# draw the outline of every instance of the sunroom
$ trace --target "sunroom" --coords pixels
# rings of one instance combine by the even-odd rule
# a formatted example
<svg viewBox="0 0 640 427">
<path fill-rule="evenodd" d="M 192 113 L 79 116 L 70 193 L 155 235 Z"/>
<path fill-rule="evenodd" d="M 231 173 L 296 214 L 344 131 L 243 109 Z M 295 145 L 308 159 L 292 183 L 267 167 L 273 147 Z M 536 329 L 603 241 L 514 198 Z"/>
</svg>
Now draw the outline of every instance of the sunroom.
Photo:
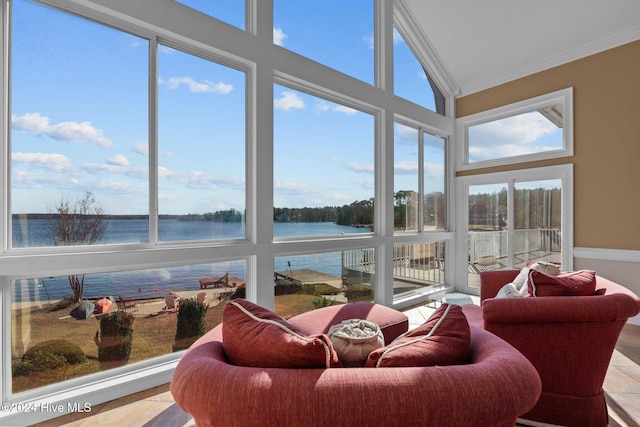
<svg viewBox="0 0 640 427">
<path fill-rule="evenodd" d="M 534 2 L 525 7 L 501 0 L 458 6 L 411 0 L 295 3 L 288 0 L 250 0 L 222 3 L 191 0 L 5 0 L 2 4 L 2 215 L 0 264 L 2 337 L 0 400 L 14 410 L 0 412 L 0 423 L 29 424 L 167 383 L 191 337 L 178 337 L 180 308 L 206 300 L 205 331 L 220 323 L 224 306 L 237 296 L 270 308 L 285 318 L 326 305 L 368 300 L 401 310 L 442 301 L 451 292 L 478 295 L 480 272 L 520 268 L 530 261 L 545 260 L 569 270 L 590 268 L 638 293 L 637 269 L 640 262 L 634 185 L 640 173 L 633 163 L 639 150 L 633 124 L 640 113 L 635 94 L 640 93 L 640 7 L 633 1 L 602 5 L 598 2 Z M 121 361 L 106 360 L 101 347 L 110 319 L 123 320 L 133 332 Z M 51 345 L 78 356 L 72 364 L 45 352 Z"/>
</svg>

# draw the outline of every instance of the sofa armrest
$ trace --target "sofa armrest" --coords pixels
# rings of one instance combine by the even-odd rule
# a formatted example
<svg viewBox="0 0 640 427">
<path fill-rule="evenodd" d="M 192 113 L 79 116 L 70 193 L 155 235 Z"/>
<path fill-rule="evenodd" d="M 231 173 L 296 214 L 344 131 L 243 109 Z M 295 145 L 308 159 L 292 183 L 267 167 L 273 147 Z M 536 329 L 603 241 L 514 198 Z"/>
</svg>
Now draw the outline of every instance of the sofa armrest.
<svg viewBox="0 0 640 427">
<path fill-rule="evenodd" d="M 604 295 L 512 298 L 488 298 L 482 302 L 484 324 L 491 323 L 577 323 L 611 321 L 625 319 L 635 316 L 640 310 L 640 299 L 629 290 L 600 276 L 596 276 L 596 289 Z"/>
</svg>

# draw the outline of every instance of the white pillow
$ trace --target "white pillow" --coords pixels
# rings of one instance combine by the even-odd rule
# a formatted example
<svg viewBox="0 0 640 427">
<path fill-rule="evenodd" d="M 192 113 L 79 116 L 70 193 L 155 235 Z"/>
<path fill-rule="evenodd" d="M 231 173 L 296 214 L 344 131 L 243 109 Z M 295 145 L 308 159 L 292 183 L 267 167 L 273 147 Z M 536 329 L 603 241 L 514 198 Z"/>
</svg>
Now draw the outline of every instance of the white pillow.
<svg viewBox="0 0 640 427">
<path fill-rule="evenodd" d="M 531 264 L 526 264 L 521 270 L 512 283 L 518 291 L 522 294 L 527 295 L 529 271 L 534 270 L 540 272 L 548 276 L 556 276 L 560 274 L 560 268 L 554 264 L 546 261 L 538 261 Z"/>
<path fill-rule="evenodd" d="M 519 291 L 513 283 L 508 283 L 501 288 L 498 292 L 495 298 L 519 298 L 528 297 L 527 286 L 523 286 Z"/>
<path fill-rule="evenodd" d="M 560 273 L 560 268 L 554 264 L 546 261 L 539 261 L 530 266 L 530 270 L 534 270 L 549 276 L 558 276 Z"/>
</svg>

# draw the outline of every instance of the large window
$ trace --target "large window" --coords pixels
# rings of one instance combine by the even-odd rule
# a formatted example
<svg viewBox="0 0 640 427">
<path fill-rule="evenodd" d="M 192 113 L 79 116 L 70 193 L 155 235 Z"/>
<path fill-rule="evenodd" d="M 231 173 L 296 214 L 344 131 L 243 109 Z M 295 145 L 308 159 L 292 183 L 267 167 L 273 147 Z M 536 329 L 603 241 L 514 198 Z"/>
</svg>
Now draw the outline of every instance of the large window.
<svg viewBox="0 0 640 427">
<path fill-rule="evenodd" d="M 448 288 L 445 280 L 456 243 L 447 225 L 447 160 L 454 119 L 436 113 L 445 103 L 429 80 L 423 50 L 417 66 L 398 66 L 394 79 L 394 60 L 404 64 L 391 42 L 398 5 L 383 1 L 298 3 L 275 0 L 271 11 L 261 1 L 213 2 L 190 0 L 151 2 L 100 2 L 8 0 L 2 3 L 0 25 L 8 42 L 0 69 L 3 120 L 0 213 L 0 316 L 2 332 L 0 403 L 38 401 L 45 396 L 53 404 L 83 403 L 90 395 L 94 402 L 168 381 L 184 347 L 196 337 L 181 335 L 187 329 L 205 332 L 221 322 L 224 304 L 232 298 L 246 298 L 286 317 L 332 304 L 369 300 L 398 308 L 425 302 Z M 0 412 L 0 425 L 28 425 L 62 414 L 37 412 L 28 414 Z M 112 317 L 119 322 L 116 329 L 134 333 L 116 347 L 101 320 Z M 392 79 L 402 82 L 405 93 L 426 91 L 427 100 L 408 102 L 392 90 Z M 192 317 L 188 328 L 179 322 L 191 309 L 204 314 L 204 327 Z M 105 357 L 106 346 L 122 348 L 129 355 L 119 360 Z M 412 25 L 404 19 L 401 30 L 406 37 Z M 410 38 L 413 51 L 419 38 Z"/>
<path fill-rule="evenodd" d="M 446 228 L 446 200 L 445 196 L 446 158 L 445 152 L 446 146 L 445 139 L 399 123 L 395 123 L 394 132 L 394 231 L 429 231 L 442 230 Z"/>
<path fill-rule="evenodd" d="M 63 236 L 47 233 L 47 223 L 61 213 L 83 211 L 76 205 L 84 199 L 87 192 L 91 193 L 95 202 L 86 213 L 92 213 L 96 207 L 106 215 L 138 215 L 142 229 L 148 229 L 147 218 L 149 210 L 148 161 L 146 154 L 149 136 L 148 125 L 148 40 L 25 0 L 12 1 L 11 122 L 11 187 L 12 247 L 105 243 L 109 240 L 93 239 L 89 236 Z M 148 233 L 133 233 L 121 236 L 125 242 L 148 242 Z"/>
<path fill-rule="evenodd" d="M 196 318 L 206 332 L 220 323 L 225 304 L 233 297 L 244 294 L 245 264 L 242 260 L 222 263 L 183 266 L 93 274 L 76 273 L 65 276 L 23 278 L 11 281 L 11 318 L 12 326 L 11 349 L 11 391 L 16 393 L 150 359 L 186 349 L 202 333 L 190 323 Z M 74 297 L 79 281 L 83 284 L 82 304 L 77 304 Z M 181 309 L 185 316 L 178 314 Z"/>
<path fill-rule="evenodd" d="M 322 307 L 362 301 L 374 301 L 375 261 L 375 249 L 371 248 L 363 249 L 278 257 L 275 260 L 275 309 L 277 313 L 286 318 L 308 311 Z"/>
<path fill-rule="evenodd" d="M 158 103 L 158 183 L 159 241 L 243 238 L 245 234 L 245 158 L 246 132 L 245 73 L 187 53 L 161 45 L 158 50 L 159 54 Z"/>
<path fill-rule="evenodd" d="M 332 102 L 280 85 L 274 85 L 274 236 L 279 237 L 306 235 L 335 235 L 370 232 L 374 224 L 374 157 L 375 125 L 374 116 L 348 106 Z"/>
</svg>

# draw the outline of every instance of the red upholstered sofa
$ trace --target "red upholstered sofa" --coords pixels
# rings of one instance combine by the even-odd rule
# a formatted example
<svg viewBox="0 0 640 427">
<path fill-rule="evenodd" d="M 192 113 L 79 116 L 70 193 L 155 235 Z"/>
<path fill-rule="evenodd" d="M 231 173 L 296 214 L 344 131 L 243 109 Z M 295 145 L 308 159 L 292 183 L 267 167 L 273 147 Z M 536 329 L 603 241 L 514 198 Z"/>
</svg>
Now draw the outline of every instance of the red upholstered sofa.
<svg viewBox="0 0 640 427">
<path fill-rule="evenodd" d="M 493 335 L 476 327 L 471 327 L 471 356 L 468 364 L 438 367 L 415 367 L 300 369 L 260 368 L 230 365 L 225 355 L 222 342 L 222 325 L 218 325 L 193 344 L 178 364 L 170 387 L 177 404 L 192 416 L 198 426 L 276 426 L 280 427 L 347 426 L 359 427 L 366 426 L 513 426 L 518 416 L 530 409 L 540 394 L 540 380 L 533 366 L 509 344 Z M 408 320 L 403 314 L 383 306 L 367 303 L 357 303 L 323 308 L 288 319 L 289 323 L 309 333 L 326 333 L 330 326 L 347 319 L 361 318 L 379 324 L 387 343 L 408 329 Z"/>
<path fill-rule="evenodd" d="M 542 394 L 535 407 L 520 418 L 527 420 L 565 426 L 608 426 L 608 414 L 602 387 L 611 357 L 620 333 L 627 320 L 640 311 L 640 299 L 627 289 L 602 277 L 596 276 L 596 296 L 556 296 L 517 298 L 494 298 L 502 286 L 513 281 L 519 270 L 501 270 L 481 273 L 481 306 L 469 305 L 461 306 L 471 325 L 481 327 L 504 339 L 520 351 L 537 369 L 542 381 Z"/>
</svg>

